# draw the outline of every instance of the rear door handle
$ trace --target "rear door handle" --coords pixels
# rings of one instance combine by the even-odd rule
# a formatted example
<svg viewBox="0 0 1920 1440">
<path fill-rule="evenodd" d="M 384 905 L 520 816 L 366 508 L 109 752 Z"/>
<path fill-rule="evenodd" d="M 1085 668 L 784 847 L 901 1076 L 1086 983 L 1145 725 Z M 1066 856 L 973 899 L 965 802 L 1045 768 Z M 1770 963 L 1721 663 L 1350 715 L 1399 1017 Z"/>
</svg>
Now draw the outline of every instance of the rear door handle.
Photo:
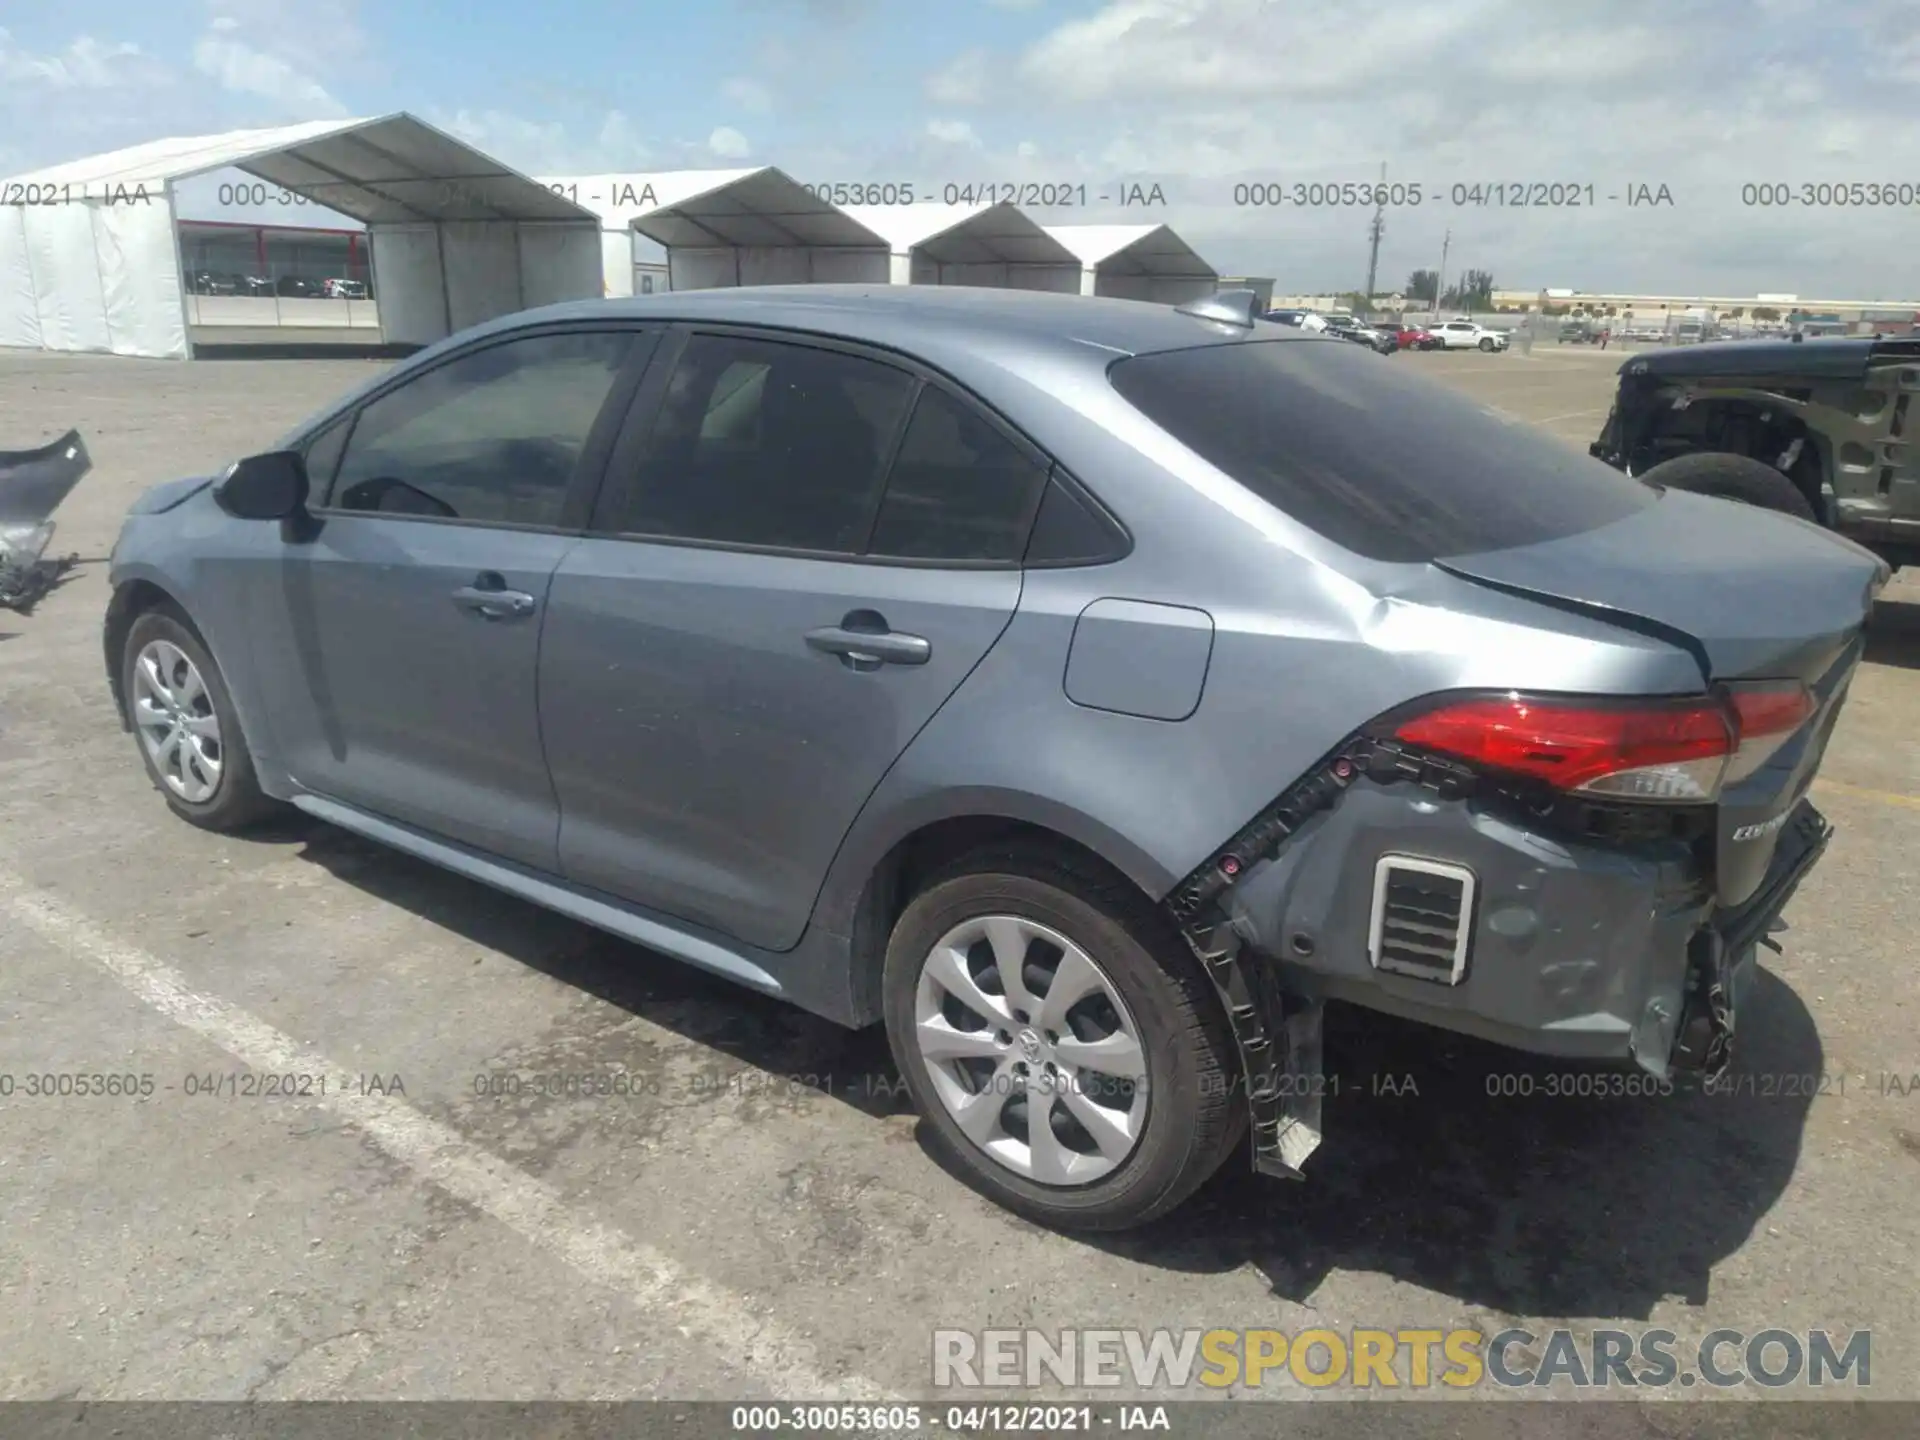
<svg viewBox="0 0 1920 1440">
<path fill-rule="evenodd" d="M 503 578 L 493 572 L 483 572 L 473 584 L 456 589 L 450 597 L 458 607 L 475 612 L 489 620 L 523 617 L 532 613 L 536 607 L 535 597 L 524 592 L 507 589 Z"/>
<path fill-rule="evenodd" d="M 839 656 L 850 669 L 869 671 L 885 664 L 918 666 L 928 662 L 931 652 L 930 642 L 924 637 L 892 631 L 881 616 L 869 611 L 856 611 L 847 615 L 839 626 L 819 628 L 806 633 L 806 643 L 816 651 Z"/>
</svg>

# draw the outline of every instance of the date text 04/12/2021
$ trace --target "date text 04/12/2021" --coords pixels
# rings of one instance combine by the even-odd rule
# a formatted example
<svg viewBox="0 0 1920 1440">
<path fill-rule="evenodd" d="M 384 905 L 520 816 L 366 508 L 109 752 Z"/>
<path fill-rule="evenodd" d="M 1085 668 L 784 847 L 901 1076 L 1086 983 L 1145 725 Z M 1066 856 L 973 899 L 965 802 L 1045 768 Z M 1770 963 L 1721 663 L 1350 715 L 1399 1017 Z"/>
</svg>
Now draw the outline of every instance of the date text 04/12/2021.
<svg viewBox="0 0 1920 1440">
<path fill-rule="evenodd" d="M 811 196 L 828 204 L 853 206 L 976 205 L 1009 204 L 1026 208 L 1081 208 L 1095 204 L 1129 208 L 1161 207 L 1169 203 L 1164 187 L 1151 181 L 1087 185 L 1081 182 L 1055 182 L 971 180 L 932 185 L 893 181 L 809 182 L 803 186 Z"/>
<path fill-rule="evenodd" d="M 1171 1431 L 1173 1427 L 1164 1404 L 1030 1404 L 1010 1403 L 950 1406 L 841 1404 L 745 1405 L 732 1407 L 729 1428 L 738 1433 L 766 1434 L 897 1433 L 905 1435 L 944 1431 L 961 1435 L 992 1433 L 1091 1433 L 1098 1429 Z"/>
<path fill-rule="evenodd" d="M 1413 208 L 1419 207 L 1596 209 L 1604 206 L 1671 208 L 1676 202 L 1669 186 L 1661 182 L 1619 182 L 1603 185 L 1588 181 L 1539 181 L 1519 180 L 1456 182 L 1452 184 L 1260 180 L 1235 183 L 1230 194 L 1233 206 L 1258 209 Z"/>
</svg>

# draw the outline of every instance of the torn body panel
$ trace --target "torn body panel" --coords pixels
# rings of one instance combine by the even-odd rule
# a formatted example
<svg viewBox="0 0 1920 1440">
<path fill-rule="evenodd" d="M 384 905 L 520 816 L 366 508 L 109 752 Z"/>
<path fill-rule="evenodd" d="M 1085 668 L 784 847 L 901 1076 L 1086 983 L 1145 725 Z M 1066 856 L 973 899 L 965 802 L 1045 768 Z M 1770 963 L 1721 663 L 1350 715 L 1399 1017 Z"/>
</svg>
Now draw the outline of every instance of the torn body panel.
<svg viewBox="0 0 1920 1440">
<path fill-rule="evenodd" d="M 77 557 L 44 558 L 55 528 L 50 516 L 92 465 L 79 433 L 73 429 L 56 441 L 34 450 L 0 452 L 0 605 L 25 612 L 76 562 Z"/>
<path fill-rule="evenodd" d="M 1321 1139 L 1321 1022 L 1326 1000 L 1337 999 L 1536 1053 L 1601 1062 L 1630 1061 L 1657 1078 L 1687 1070 L 1715 1080 L 1730 1064 L 1740 996 L 1754 968 L 1756 950 L 1826 846 L 1832 828 L 1802 795 L 1785 811 L 1767 874 L 1742 905 L 1723 906 L 1712 875 L 1718 825 L 1711 806 L 1642 806 L 1569 800 L 1388 739 L 1357 735 L 1259 816 L 1166 900 L 1228 1009 L 1247 1084 L 1257 1171 L 1294 1178 Z M 1395 859 L 1470 876 L 1457 909 L 1401 920 L 1403 935 L 1451 926 L 1460 964 L 1428 973 L 1381 963 L 1382 876 Z"/>
</svg>

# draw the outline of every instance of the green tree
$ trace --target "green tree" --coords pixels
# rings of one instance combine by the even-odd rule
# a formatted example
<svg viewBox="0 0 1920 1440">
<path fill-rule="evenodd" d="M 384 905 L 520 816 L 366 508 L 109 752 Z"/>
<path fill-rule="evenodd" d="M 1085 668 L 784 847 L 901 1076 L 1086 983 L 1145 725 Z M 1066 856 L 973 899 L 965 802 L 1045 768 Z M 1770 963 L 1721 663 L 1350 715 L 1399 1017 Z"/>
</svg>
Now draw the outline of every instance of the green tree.
<svg viewBox="0 0 1920 1440">
<path fill-rule="evenodd" d="M 1410 274 L 1404 290 L 1405 296 L 1410 300 L 1418 300 L 1430 303 L 1434 300 L 1439 280 L 1438 272 L 1430 269 L 1416 269 Z"/>
</svg>

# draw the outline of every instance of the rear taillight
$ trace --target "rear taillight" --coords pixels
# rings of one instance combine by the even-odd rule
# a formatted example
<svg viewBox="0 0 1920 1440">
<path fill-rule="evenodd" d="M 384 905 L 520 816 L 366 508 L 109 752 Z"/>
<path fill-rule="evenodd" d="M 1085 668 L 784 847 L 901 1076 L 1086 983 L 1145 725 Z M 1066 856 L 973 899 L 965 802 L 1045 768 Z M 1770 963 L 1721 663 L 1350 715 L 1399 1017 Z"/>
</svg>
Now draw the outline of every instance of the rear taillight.
<svg viewBox="0 0 1920 1440">
<path fill-rule="evenodd" d="M 1712 802 L 1723 784 L 1747 777 L 1764 764 L 1812 713 L 1811 698 L 1802 685 L 1744 687 L 1721 698 L 1602 700 L 1508 694 L 1451 700 L 1400 722 L 1393 732 L 1399 740 L 1502 772 L 1530 777 L 1565 791 L 1612 799 L 1689 803 Z"/>
<path fill-rule="evenodd" d="M 1723 786 L 1738 783 L 1761 769 L 1814 713 L 1813 697 L 1806 687 L 1795 682 L 1729 687 L 1728 698 L 1735 715 L 1739 744 L 1722 779 Z"/>
</svg>

